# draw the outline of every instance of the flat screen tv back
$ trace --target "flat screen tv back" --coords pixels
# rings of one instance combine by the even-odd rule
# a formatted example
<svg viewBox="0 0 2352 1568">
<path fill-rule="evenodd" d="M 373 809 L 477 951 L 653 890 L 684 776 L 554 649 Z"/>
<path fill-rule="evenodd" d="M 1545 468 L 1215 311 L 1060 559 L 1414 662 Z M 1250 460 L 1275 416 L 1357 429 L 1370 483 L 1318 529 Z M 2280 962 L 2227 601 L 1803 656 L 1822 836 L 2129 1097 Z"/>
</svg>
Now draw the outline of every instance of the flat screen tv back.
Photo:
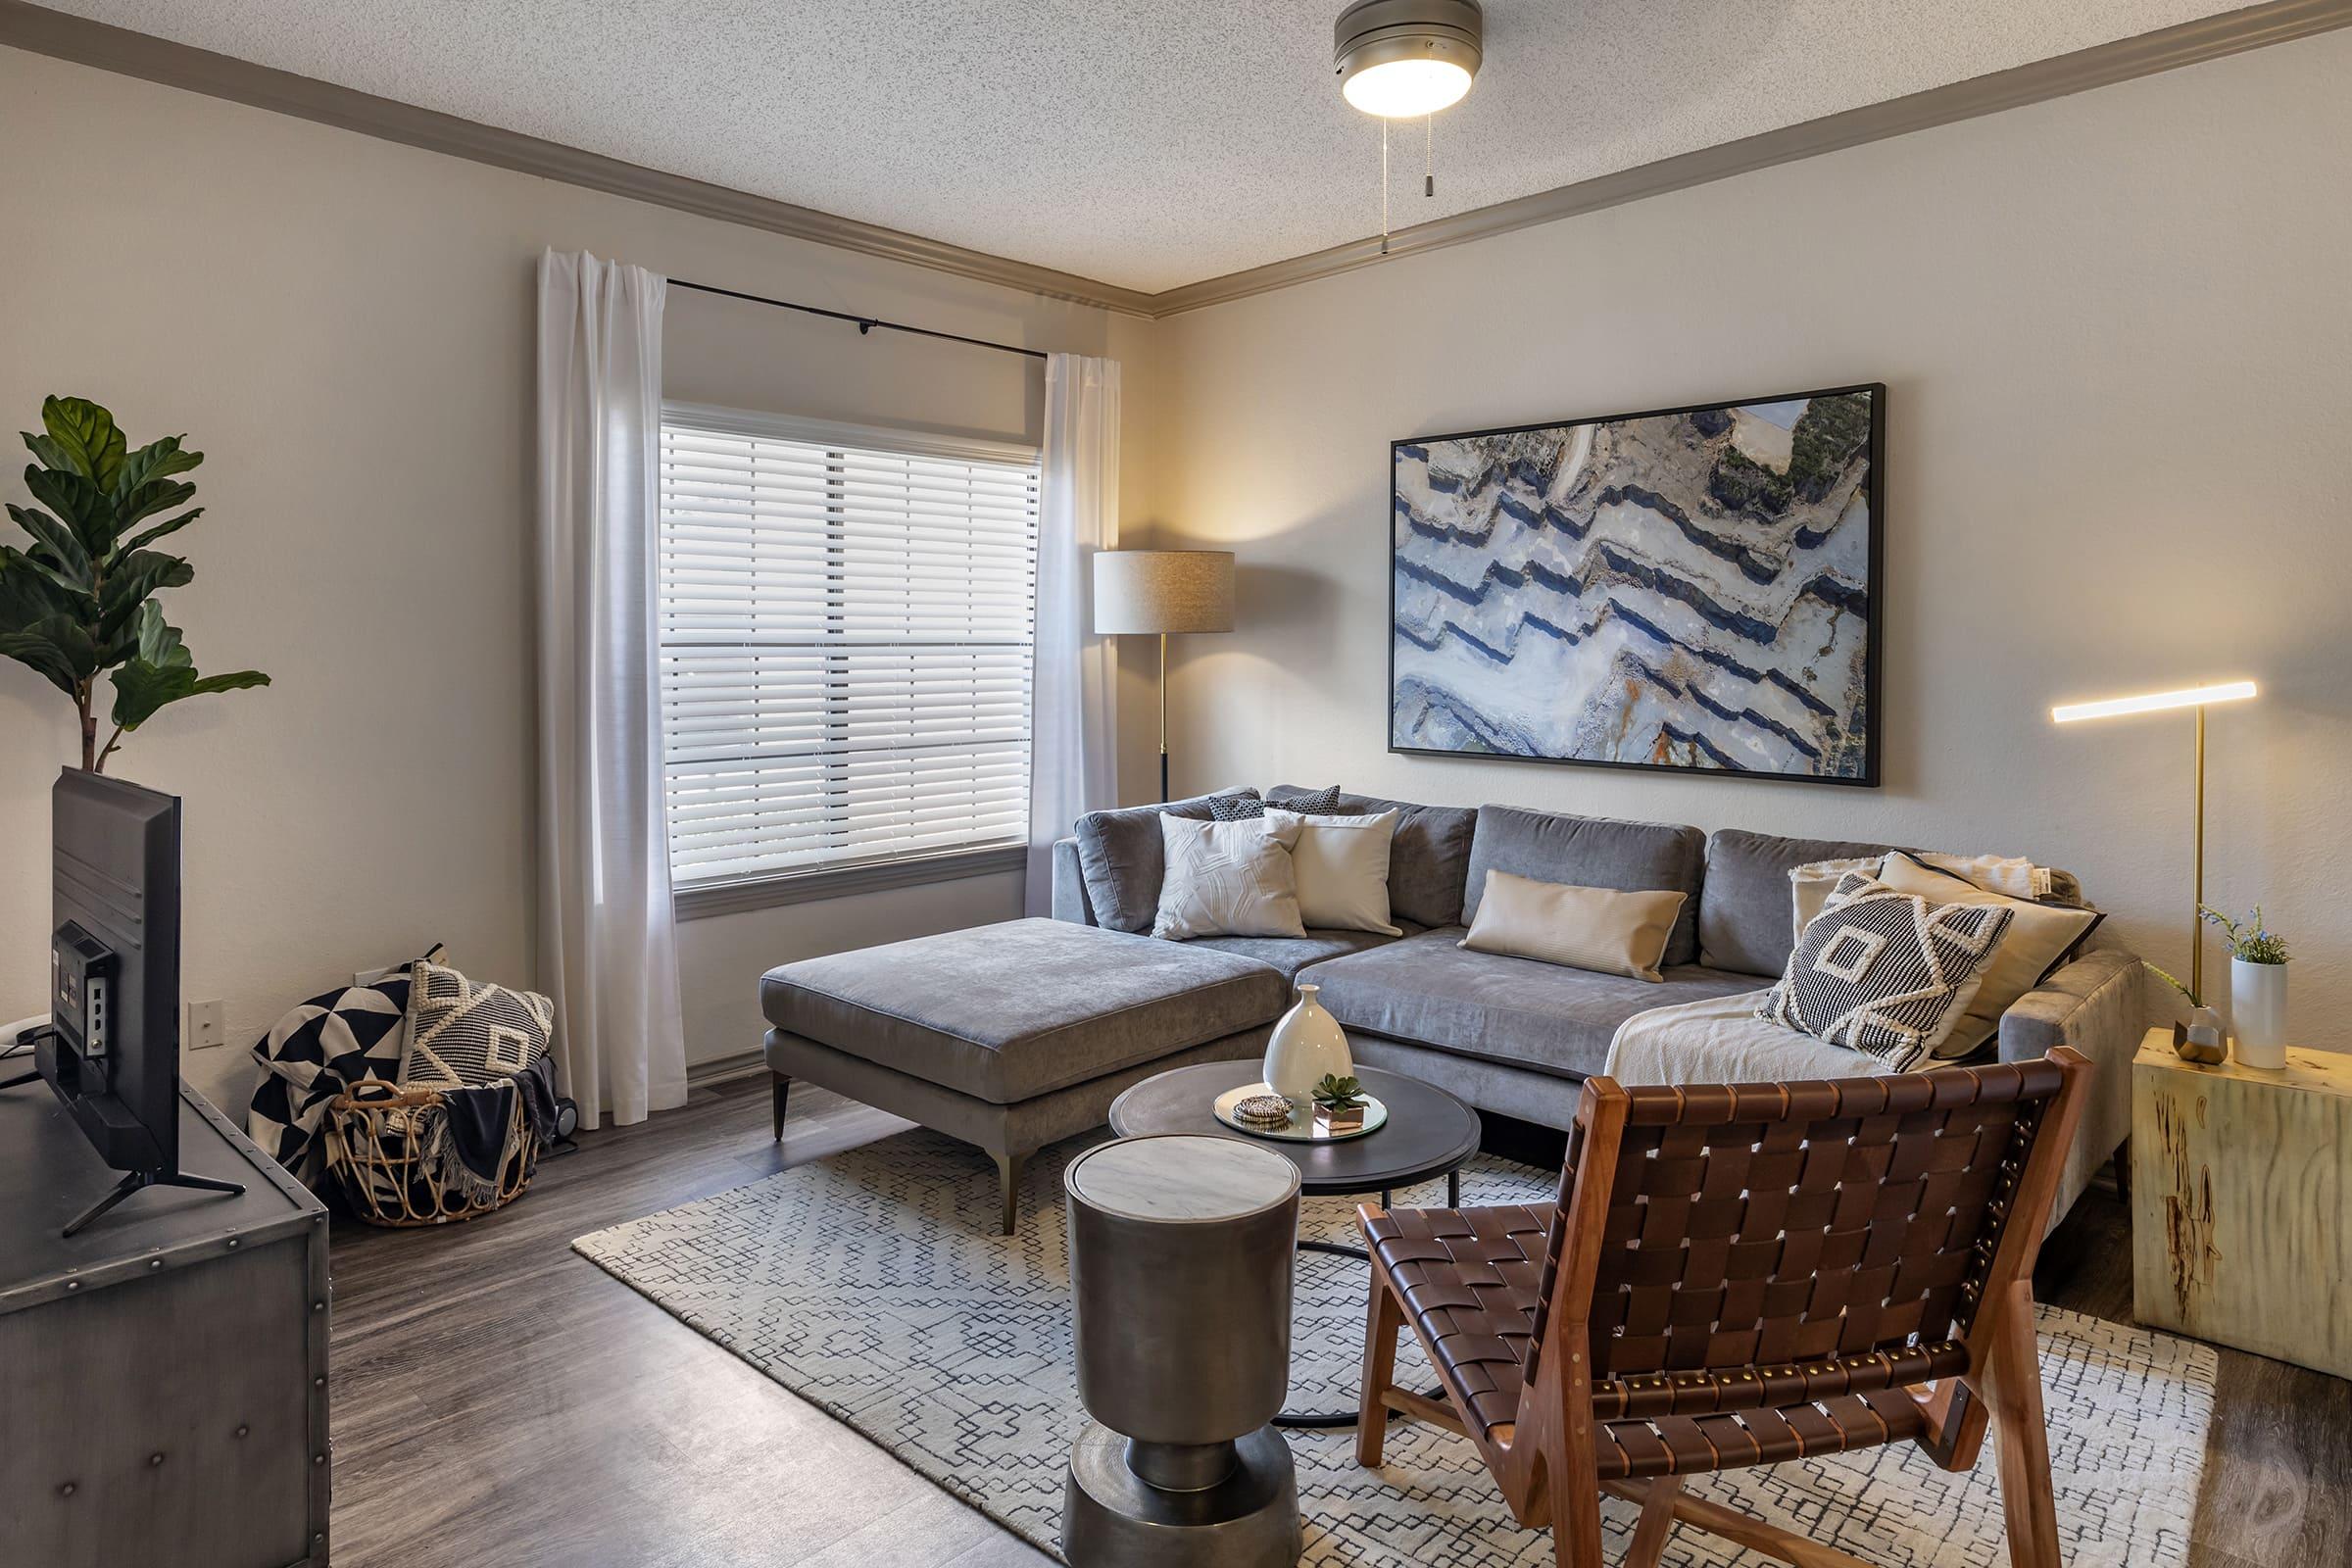
<svg viewBox="0 0 2352 1568">
<path fill-rule="evenodd" d="M 135 1192 L 158 1185 L 240 1194 L 237 1184 L 182 1173 L 177 1168 L 179 1116 L 180 801 L 134 784 L 77 769 L 65 769 L 53 788 L 51 1021 L 34 1044 L 35 1072 L 0 1083 L 0 1089 L 44 1080 L 107 1166 L 127 1173 L 114 1189 L 64 1229 L 69 1238 Z"/>
</svg>

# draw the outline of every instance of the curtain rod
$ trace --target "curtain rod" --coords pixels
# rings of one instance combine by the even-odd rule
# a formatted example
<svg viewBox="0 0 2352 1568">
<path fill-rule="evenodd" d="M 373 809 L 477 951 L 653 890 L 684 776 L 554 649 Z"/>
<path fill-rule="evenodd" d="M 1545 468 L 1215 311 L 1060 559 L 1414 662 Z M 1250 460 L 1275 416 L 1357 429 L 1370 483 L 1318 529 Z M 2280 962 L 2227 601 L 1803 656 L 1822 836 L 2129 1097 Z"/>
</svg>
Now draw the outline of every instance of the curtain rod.
<svg viewBox="0 0 2352 1568">
<path fill-rule="evenodd" d="M 1011 345 L 771 298 L 670 277 L 671 286 L 798 312 L 856 324 L 863 336 L 876 327 L 899 332 L 955 342 L 1027 357 L 1043 361 L 1048 357 L 1045 351 Z"/>
</svg>

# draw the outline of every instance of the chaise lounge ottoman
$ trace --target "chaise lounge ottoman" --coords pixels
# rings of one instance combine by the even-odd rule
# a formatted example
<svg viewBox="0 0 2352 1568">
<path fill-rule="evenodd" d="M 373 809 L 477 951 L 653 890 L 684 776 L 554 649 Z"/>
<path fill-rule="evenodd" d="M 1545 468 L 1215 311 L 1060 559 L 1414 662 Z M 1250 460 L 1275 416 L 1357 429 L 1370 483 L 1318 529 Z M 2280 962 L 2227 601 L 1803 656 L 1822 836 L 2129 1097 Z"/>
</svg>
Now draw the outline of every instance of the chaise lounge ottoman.
<svg viewBox="0 0 2352 1568">
<path fill-rule="evenodd" d="M 1260 962 L 1206 948 L 1049 919 L 1022 919 L 788 963 L 766 973 L 760 988 L 779 1139 L 790 1081 L 802 1078 L 974 1145 L 993 1155 L 1000 1173 L 1003 1232 L 1013 1232 L 1019 1165 L 1029 1152 L 1103 1123 L 1111 1100 L 1136 1082 L 1176 1065 L 1257 1056 L 1289 998 L 1283 974 Z"/>
</svg>

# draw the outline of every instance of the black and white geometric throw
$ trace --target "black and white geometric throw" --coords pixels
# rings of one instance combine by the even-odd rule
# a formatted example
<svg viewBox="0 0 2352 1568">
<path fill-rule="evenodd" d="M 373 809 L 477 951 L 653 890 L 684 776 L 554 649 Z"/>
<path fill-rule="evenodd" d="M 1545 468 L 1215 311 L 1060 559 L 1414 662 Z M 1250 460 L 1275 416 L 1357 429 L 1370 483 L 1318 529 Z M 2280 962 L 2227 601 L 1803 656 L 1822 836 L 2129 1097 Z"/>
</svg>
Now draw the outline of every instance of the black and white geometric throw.
<svg viewBox="0 0 2352 1568">
<path fill-rule="evenodd" d="M 323 1148 L 319 1136 L 328 1101 L 362 1079 L 395 1080 L 400 1064 L 412 979 L 404 969 L 367 985 L 323 993 L 289 1010 L 251 1052 L 263 1070 L 247 1112 L 247 1135 L 298 1179 L 315 1186 L 323 1172 Z"/>
<path fill-rule="evenodd" d="M 1756 1016 L 1878 1057 L 1892 1071 L 1908 1070 L 1941 1044 L 1961 1022 L 1990 957 L 2014 918 L 2007 907 L 1970 904 L 1933 905 L 1921 898 L 1898 892 L 1863 872 L 1842 874 L 1818 915 L 1800 933 L 1783 977 L 1758 1005 Z"/>
<path fill-rule="evenodd" d="M 688 1324 L 1048 1553 L 1057 1552 L 1064 1465 L 1082 1421 L 1074 1375 L 1060 1172 L 1086 1139 L 1042 1152 L 1026 1168 L 1017 1235 L 998 1236 L 995 1169 L 978 1152 L 919 1129 L 574 1242 L 574 1249 Z M 2185 1562 L 2215 1392 L 2216 1352 L 2187 1340 L 2045 1308 L 2038 1325 L 2063 1559 L 2069 1568 L 2176 1568 Z M 1423 1423 L 1396 1423 L 1381 1470 L 1357 1467 L 1350 1431 L 1290 1431 L 1310 1568 L 1549 1568 L 1549 1536 L 1516 1527 L 1470 1444 Z M 2005 1568 L 2008 1560 L 1993 1444 L 1971 1473 L 1943 1473 L 1908 1445 L 1705 1477 L 1693 1490 L 1887 1568 Z M 1293 1409 L 1352 1408 L 1368 1283 L 1362 1262 L 1299 1255 L 1293 1333 Z M 1463 1173 L 1467 1202 L 1549 1201 L 1556 1175 L 1480 1155 Z M 1665 1559 L 1681 1568 L 1751 1568 L 1759 1560 L 1717 1539 L 1678 1530 Z M 1351 1200 L 1307 1199 L 1300 1234 L 1336 1241 L 1352 1236 Z M 1632 1505 L 1604 1498 L 1605 1561 L 1622 1560 L 1635 1515 Z M 1398 1360 L 1400 1382 L 1429 1377 L 1408 1333 Z M 1445 1201 L 1440 1182 L 1396 1197 L 1398 1203 Z"/>
<path fill-rule="evenodd" d="M 553 1004 L 549 998 L 489 983 L 474 983 L 455 969 L 421 959 L 412 967 L 415 980 L 407 1044 L 400 1062 L 399 1083 L 405 1087 L 454 1088 L 485 1085 L 519 1074 L 548 1053 L 553 1027 Z"/>
<path fill-rule="evenodd" d="M 1217 796 L 1209 802 L 1214 820 L 1227 822 L 1263 818 L 1268 804 L 1258 796 Z M 1336 784 L 1325 789 L 1305 794 L 1279 804 L 1279 808 L 1302 814 L 1332 814 L 1337 812 L 1341 789 Z"/>
</svg>

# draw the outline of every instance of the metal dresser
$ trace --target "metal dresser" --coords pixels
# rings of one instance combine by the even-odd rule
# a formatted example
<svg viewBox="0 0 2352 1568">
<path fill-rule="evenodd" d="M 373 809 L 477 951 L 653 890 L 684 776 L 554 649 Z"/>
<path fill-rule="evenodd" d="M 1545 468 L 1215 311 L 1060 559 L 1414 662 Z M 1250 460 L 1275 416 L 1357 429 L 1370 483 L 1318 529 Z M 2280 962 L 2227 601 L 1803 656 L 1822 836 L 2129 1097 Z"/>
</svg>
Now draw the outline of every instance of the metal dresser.
<svg viewBox="0 0 2352 1568">
<path fill-rule="evenodd" d="M 196 1568 L 278 1568 L 328 1561 L 328 1230 L 323 1207 L 183 1083 L 180 1092 L 180 1168 L 244 1185 L 241 1197 L 159 1188 L 140 1192 L 70 1241 L 59 1230 L 116 1182 L 43 1084 L 0 1091 L 0 1561 L 52 1568 L 106 1568 L 133 1564 Z"/>
<path fill-rule="evenodd" d="M 1302 1549 L 1292 1454 L 1272 1422 L 1288 1384 L 1293 1259 L 1301 1181 L 1294 1164 L 1267 1150 L 1222 1139 L 1166 1134 L 1108 1143 L 1078 1156 L 1065 1170 L 1079 1395 L 1091 1418 L 1075 1445 L 1065 1485 L 1063 1547 L 1070 1568 L 1291 1568 Z"/>
</svg>

